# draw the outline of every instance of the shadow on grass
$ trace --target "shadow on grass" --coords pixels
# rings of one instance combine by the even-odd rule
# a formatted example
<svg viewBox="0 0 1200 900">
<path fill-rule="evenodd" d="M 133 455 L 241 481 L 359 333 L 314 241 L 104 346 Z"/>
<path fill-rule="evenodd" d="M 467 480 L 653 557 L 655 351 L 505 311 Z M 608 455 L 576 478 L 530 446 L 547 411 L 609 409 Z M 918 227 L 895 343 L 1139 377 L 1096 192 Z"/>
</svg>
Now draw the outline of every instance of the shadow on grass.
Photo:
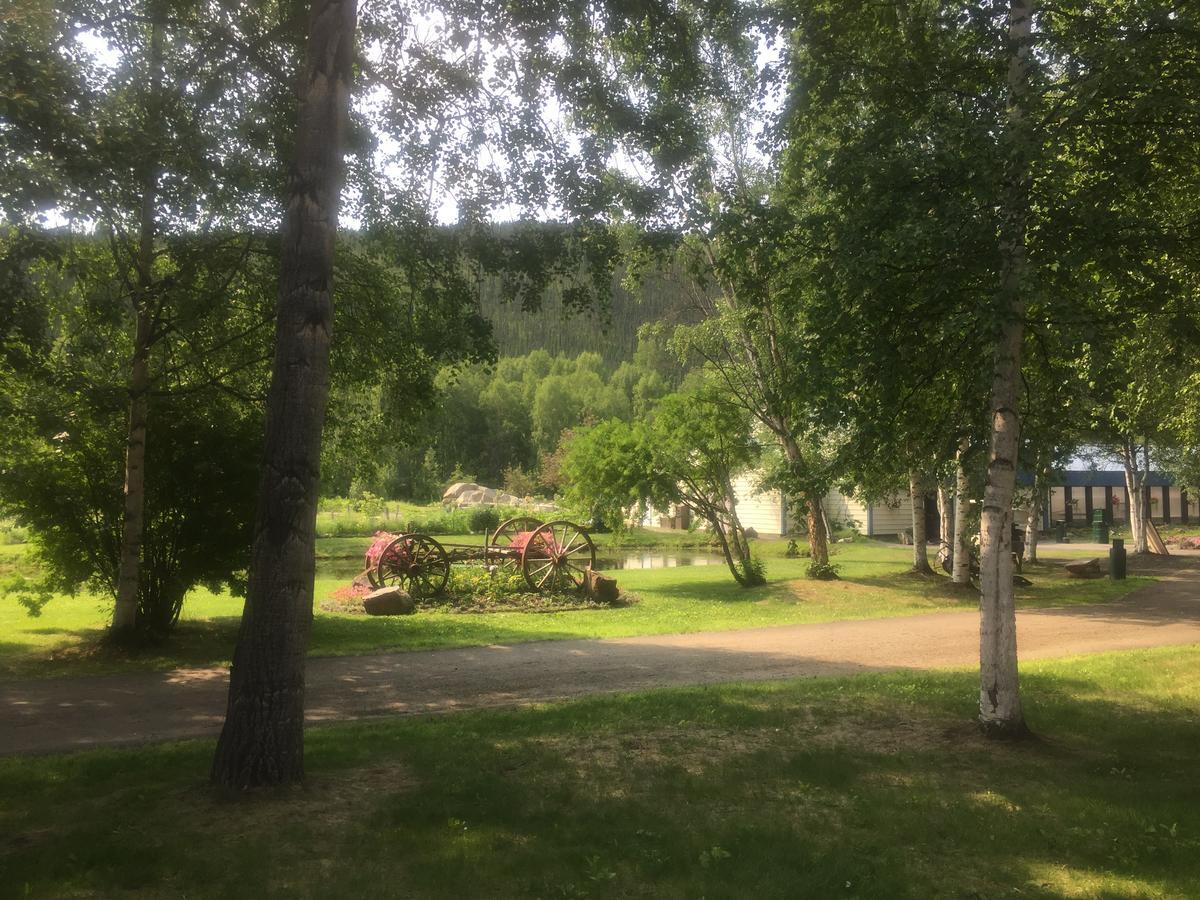
<svg viewBox="0 0 1200 900">
<path fill-rule="evenodd" d="M 1200 878 L 1200 813 L 1193 762 L 1200 721 L 1164 689 L 1181 677 L 1193 702 L 1200 650 L 1038 665 L 1023 680 L 1029 715 L 1040 741 L 989 744 L 971 725 L 977 681 L 972 673 L 913 673 L 677 690 L 584 700 L 550 707 L 318 729 L 308 735 L 308 788 L 232 804 L 216 802 L 201 786 L 212 749 L 208 742 L 40 760 L 0 761 L 0 795 L 13 799 L 0 810 L 0 863 L 13 883 L 36 895 L 141 889 L 200 897 L 258 897 L 285 883 L 312 897 L 697 897 L 856 897 L 1001 896 L 1196 896 Z"/>
</svg>

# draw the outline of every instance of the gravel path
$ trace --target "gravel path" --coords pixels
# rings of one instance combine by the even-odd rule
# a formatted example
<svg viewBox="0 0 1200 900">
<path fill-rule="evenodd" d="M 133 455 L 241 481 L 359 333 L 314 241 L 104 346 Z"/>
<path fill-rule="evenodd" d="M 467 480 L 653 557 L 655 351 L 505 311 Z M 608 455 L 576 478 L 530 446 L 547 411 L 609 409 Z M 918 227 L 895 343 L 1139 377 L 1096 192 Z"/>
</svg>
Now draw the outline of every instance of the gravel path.
<svg viewBox="0 0 1200 900">
<path fill-rule="evenodd" d="M 366 656 L 311 659 L 309 663 L 308 720 L 313 723 L 530 703 L 584 695 L 678 685 L 976 665 L 978 658 L 978 619 L 974 615 L 952 612 L 907 617 L 733 631 L 582 641 L 559 641 Z M 40 753 L 192 737 L 215 737 L 223 717 L 228 676 L 225 668 L 0 683 L 0 754 Z M 1111 604 L 1021 612 L 1018 616 L 1018 640 L 1022 660 L 1200 642 L 1200 560 L 1173 557 L 1161 580 Z"/>
</svg>

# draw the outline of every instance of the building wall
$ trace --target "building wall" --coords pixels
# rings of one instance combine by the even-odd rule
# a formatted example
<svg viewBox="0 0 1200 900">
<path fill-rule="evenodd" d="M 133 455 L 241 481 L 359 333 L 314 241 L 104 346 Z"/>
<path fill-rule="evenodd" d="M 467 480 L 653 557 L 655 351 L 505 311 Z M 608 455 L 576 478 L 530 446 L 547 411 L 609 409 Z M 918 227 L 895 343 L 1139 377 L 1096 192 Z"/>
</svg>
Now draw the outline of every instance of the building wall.
<svg viewBox="0 0 1200 900">
<path fill-rule="evenodd" d="M 889 499 L 888 503 L 876 503 L 871 506 L 871 535 L 895 535 L 912 528 L 912 510 L 911 499 L 905 495 L 900 495 Z"/>
<path fill-rule="evenodd" d="M 836 520 L 844 525 L 849 525 L 862 534 L 867 534 L 868 516 L 867 506 L 852 496 L 848 496 L 833 488 L 823 499 L 823 504 L 827 515 L 832 522 Z"/>
<path fill-rule="evenodd" d="M 1165 489 L 1161 486 L 1155 485 L 1150 488 L 1151 505 L 1150 512 L 1153 521 L 1161 524 L 1168 515 L 1171 524 L 1181 523 L 1183 516 L 1183 496 L 1179 488 L 1173 487 L 1166 488 L 1169 505 L 1165 510 L 1163 499 Z M 1087 524 L 1090 520 L 1086 516 L 1086 489 L 1091 491 L 1093 510 L 1105 508 L 1105 489 L 1101 487 L 1073 487 L 1071 492 L 1074 501 L 1072 524 L 1077 525 Z M 1129 508 L 1127 490 L 1122 486 L 1112 487 L 1113 504 L 1112 509 L 1112 521 L 1119 523 L 1126 522 Z M 1064 486 L 1056 486 L 1051 489 L 1051 520 L 1065 520 Z M 1188 495 L 1188 523 L 1200 522 L 1200 497 Z"/>
<path fill-rule="evenodd" d="M 747 528 L 752 528 L 760 535 L 778 536 L 786 533 L 787 526 L 784 520 L 784 502 L 779 491 L 756 491 L 757 473 L 748 473 L 735 478 L 732 483 L 737 501 L 736 510 L 742 525 Z"/>
</svg>

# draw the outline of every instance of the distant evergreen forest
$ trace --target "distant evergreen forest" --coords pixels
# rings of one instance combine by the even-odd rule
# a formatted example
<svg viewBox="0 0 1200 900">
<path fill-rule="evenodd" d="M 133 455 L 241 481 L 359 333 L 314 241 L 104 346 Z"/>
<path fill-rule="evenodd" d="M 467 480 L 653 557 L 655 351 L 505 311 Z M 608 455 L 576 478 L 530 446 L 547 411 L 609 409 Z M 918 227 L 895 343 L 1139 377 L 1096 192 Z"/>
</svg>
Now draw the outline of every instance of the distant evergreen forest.
<svg viewBox="0 0 1200 900">
<path fill-rule="evenodd" d="M 543 296 L 542 308 L 536 312 L 527 312 L 501 299 L 498 283 L 491 281 L 485 283 L 480 296 L 482 313 L 491 323 L 500 357 L 522 356 L 536 350 L 545 350 L 552 356 L 575 357 L 584 352 L 599 353 L 607 366 L 613 367 L 632 359 L 637 346 L 639 328 L 646 323 L 665 322 L 669 325 L 696 321 L 697 314 L 677 285 L 667 278 L 650 276 L 636 296 L 622 286 L 623 275 L 619 272 L 613 276 L 611 296 L 606 307 L 583 313 L 564 310 L 559 290 L 549 289 Z"/>
</svg>

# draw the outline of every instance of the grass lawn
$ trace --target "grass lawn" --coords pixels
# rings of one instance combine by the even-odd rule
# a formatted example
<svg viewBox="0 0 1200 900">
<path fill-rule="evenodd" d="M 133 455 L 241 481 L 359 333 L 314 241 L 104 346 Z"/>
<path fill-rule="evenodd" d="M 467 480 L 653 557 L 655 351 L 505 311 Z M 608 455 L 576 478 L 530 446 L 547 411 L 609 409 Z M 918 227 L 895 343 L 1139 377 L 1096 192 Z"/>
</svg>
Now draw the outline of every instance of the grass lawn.
<svg viewBox="0 0 1200 900">
<path fill-rule="evenodd" d="M 211 741 L 53 757 L 0 760 L 0 895 L 19 897 L 264 897 L 723 897 L 1200 897 L 1200 712 L 1200 645 L 1030 664 L 1022 669 L 1027 716 L 1040 739 L 1016 744 L 987 743 L 971 725 L 978 676 L 970 672 L 943 672 L 709 687 L 600 698 L 517 711 L 483 712 L 312 730 L 308 740 L 308 786 L 276 795 L 222 802 L 204 787 Z"/>
<path fill-rule="evenodd" d="M 730 629 L 906 615 L 943 610 L 976 611 L 976 595 L 951 592 L 946 578 L 922 579 L 903 574 L 911 559 L 911 549 L 873 541 L 837 545 L 835 560 L 842 570 L 839 582 L 814 582 L 803 577 L 807 561 L 782 559 L 785 541 L 762 541 L 758 545 L 767 562 L 769 585 L 749 590 L 738 587 L 723 566 L 699 566 L 649 570 L 628 570 L 617 573 L 621 587 L 638 597 L 629 607 L 558 612 L 464 613 L 430 610 L 409 617 L 383 618 L 343 615 L 316 609 L 310 654 L 324 656 L 552 639 L 593 638 Z M 0 605 L 0 678 L 53 676 L 129 669 L 229 664 L 241 608 L 239 600 L 200 589 L 189 595 L 178 630 L 166 644 L 131 654 L 98 643 L 109 612 L 102 603 L 88 596 L 54 598 L 36 619 L 12 601 Z M 1058 563 L 1045 563 L 1028 573 L 1035 584 L 1019 590 L 1019 605 L 1028 608 L 1100 602 L 1119 598 L 1150 579 L 1080 581 L 1066 578 Z M 318 602 L 349 581 L 347 566 L 328 560 L 315 585 Z M 340 539 L 321 540 L 321 552 L 328 557 L 340 555 Z M 17 557 L 0 548 L 13 566 Z M 353 539 L 360 552 L 365 540 Z"/>
</svg>

